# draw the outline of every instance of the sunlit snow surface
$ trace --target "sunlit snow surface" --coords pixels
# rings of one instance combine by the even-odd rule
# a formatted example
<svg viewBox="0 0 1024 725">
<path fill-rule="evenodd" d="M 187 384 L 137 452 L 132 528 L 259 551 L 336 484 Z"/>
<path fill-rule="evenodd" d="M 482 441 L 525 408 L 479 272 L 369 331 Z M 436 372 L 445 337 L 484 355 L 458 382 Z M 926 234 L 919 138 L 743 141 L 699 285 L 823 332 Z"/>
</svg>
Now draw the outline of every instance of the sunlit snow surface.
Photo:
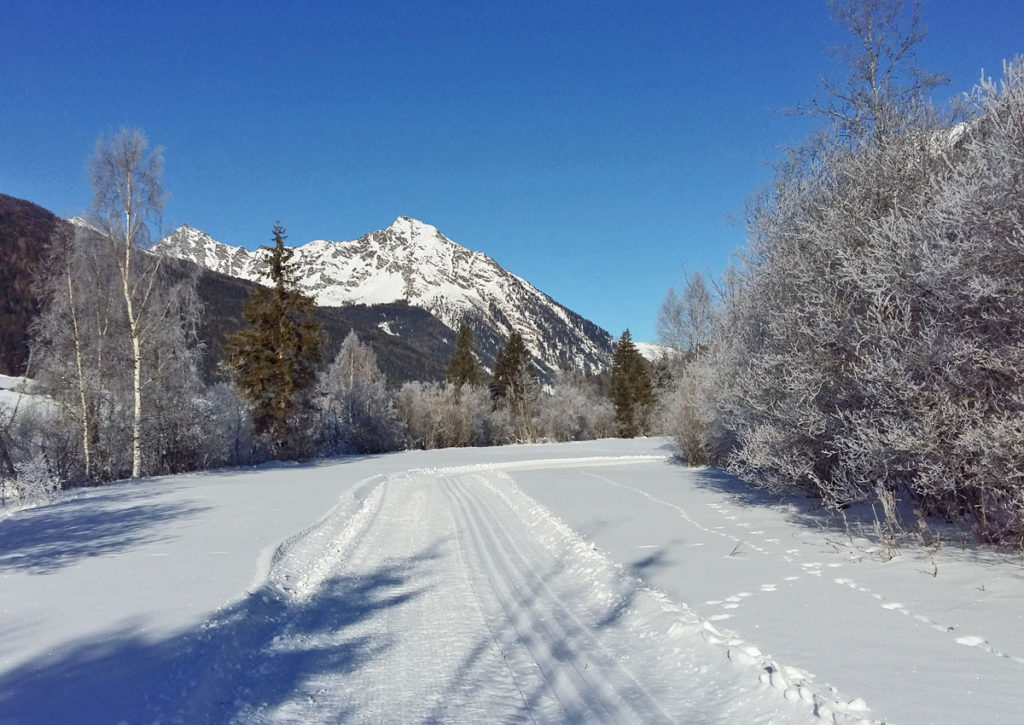
<svg viewBox="0 0 1024 725">
<path fill-rule="evenodd" d="M 640 440 L 439 451 L 183 476 L 91 490 L 52 505 L 19 512 L 0 523 L 0 723 L 215 722 L 818 722 L 944 723 L 1014 721 L 1024 707 L 1024 632 L 1020 611 L 1024 585 L 1020 559 L 951 544 L 885 561 L 874 543 L 847 533 L 810 510 L 806 502 L 770 500 L 719 473 L 674 465 L 664 440 Z"/>
</svg>

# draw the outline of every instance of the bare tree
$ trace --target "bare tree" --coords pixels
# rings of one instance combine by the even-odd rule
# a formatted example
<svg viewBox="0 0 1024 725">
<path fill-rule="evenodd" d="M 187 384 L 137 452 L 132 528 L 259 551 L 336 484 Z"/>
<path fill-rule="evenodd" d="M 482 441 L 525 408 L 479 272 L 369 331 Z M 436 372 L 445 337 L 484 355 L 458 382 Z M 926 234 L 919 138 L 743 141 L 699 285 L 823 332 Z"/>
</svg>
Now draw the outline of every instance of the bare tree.
<svg viewBox="0 0 1024 725">
<path fill-rule="evenodd" d="M 925 32 L 921 17 L 919 0 L 830 0 L 829 7 L 834 20 L 852 36 L 849 43 L 834 49 L 835 56 L 850 70 L 848 76 L 841 82 L 820 78 L 827 97 L 796 108 L 796 112 L 823 116 L 832 122 L 837 136 L 855 145 L 865 139 L 881 144 L 914 121 L 915 113 L 924 107 L 928 91 L 949 81 L 943 74 L 922 71 L 914 62 L 915 49 L 924 40 Z"/>
<path fill-rule="evenodd" d="M 132 462 L 131 477 L 136 478 L 142 476 L 143 376 L 144 348 L 147 336 L 151 329 L 149 303 L 157 278 L 161 257 L 154 255 L 141 256 L 140 251 L 151 243 L 150 224 L 159 223 L 165 196 L 161 183 L 162 163 L 162 150 L 148 151 L 148 143 L 141 131 L 126 128 L 109 138 L 100 138 L 88 168 L 93 189 L 93 221 L 103 234 L 116 265 L 131 351 L 133 410 L 131 437 Z"/>
</svg>

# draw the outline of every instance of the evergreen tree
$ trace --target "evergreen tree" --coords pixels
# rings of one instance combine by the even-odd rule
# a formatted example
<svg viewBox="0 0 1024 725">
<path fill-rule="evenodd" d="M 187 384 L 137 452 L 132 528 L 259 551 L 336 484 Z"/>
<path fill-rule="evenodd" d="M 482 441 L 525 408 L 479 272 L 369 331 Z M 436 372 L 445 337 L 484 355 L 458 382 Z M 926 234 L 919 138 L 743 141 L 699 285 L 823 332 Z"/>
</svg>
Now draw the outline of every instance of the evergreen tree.
<svg viewBox="0 0 1024 725">
<path fill-rule="evenodd" d="M 614 406 L 620 436 L 629 438 L 644 434 L 647 428 L 647 422 L 654 400 L 653 387 L 646 362 L 632 342 L 628 328 L 619 340 L 613 355 L 610 382 L 610 396 Z"/>
<path fill-rule="evenodd" d="M 470 327 L 463 320 L 460 324 L 457 334 L 455 349 L 449 362 L 447 373 L 447 381 L 455 385 L 480 385 L 483 380 L 483 373 L 476 353 L 474 336 Z"/>
<path fill-rule="evenodd" d="M 499 351 L 496 357 L 492 389 L 495 397 L 509 401 L 521 400 L 525 394 L 530 361 L 530 356 L 522 337 L 517 331 L 513 330 L 507 342 Z"/>
<path fill-rule="evenodd" d="M 295 266 L 290 260 L 294 251 L 284 245 L 284 228 L 277 222 L 273 229 L 274 247 L 263 247 L 268 253 L 265 274 L 273 284 L 271 288 L 261 287 L 254 290 L 242 314 L 250 325 L 230 336 L 224 347 L 225 358 L 237 385 L 251 405 L 255 430 L 266 442 L 272 454 L 293 457 L 302 456 L 306 441 L 301 420 L 312 410 L 309 398 L 315 383 L 324 337 L 321 327 L 313 318 L 316 307 L 312 298 L 298 291 Z"/>
<path fill-rule="evenodd" d="M 522 442 L 534 440 L 536 436 L 534 420 L 541 394 L 540 386 L 532 371 L 532 360 L 522 337 L 517 331 L 513 331 L 504 347 L 500 349 L 496 358 L 492 394 L 496 397 L 499 404 L 497 408 L 506 412 L 509 418 L 510 430 L 514 440 Z"/>
</svg>

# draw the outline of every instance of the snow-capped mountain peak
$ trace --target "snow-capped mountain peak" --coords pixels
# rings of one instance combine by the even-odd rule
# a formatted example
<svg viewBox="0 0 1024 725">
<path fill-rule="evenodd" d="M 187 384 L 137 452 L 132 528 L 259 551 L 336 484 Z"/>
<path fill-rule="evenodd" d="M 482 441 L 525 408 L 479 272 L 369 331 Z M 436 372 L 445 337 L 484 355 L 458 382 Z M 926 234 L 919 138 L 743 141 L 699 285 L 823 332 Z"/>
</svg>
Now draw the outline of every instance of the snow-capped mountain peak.
<svg viewBox="0 0 1024 725">
<path fill-rule="evenodd" d="M 303 291 L 313 296 L 319 306 L 404 302 L 426 310 L 454 330 L 464 318 L 474 329 L 481 352 L 488 359 L 513 329 L 519 330 L 541 368 L 550 373 L 563 365 L 590 372 L 606 368 L 612 344 L 608 333 L 558 303 L 481 252 L 472 251 L 448 239 L 435 226 L 401 215 L 389 226 L 351 241 L 316 240 L 294 248 L 293 262 L 297 265 Z M 160 242 L 154 250 L 165 255 L 189 260 L 217 272 L 265 284 L 261 273 L 266 252 L 221 244 L 199 229 L 184 225 Z"/>
</svg>

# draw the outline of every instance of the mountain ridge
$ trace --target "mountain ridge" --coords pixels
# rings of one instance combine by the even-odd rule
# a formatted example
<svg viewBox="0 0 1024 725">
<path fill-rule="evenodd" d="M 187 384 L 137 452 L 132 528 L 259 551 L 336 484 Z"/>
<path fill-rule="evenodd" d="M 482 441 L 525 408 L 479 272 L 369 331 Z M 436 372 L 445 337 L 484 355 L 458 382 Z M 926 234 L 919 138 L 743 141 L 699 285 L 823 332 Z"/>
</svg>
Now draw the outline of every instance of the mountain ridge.
<svg viewBox="0 0 1024 725">
<path fill-rule="evenodd" d="M 445 237 L 436 227 L 407 216 L 400 216 L 388 227 L 345 241 L 314 240 L 292 248 L 302 291 L 313 296 L 320 307 L 339 307 L 352 304 L 385 304 L 403 302 L 427 311 L 454 331 L 464 319 L 475 331 L 482 358 L 489 361 L 513 329 L 520 331 L 542 375 L 547 377 L 563 367 L 590 373 L 607 369 L 613 341 L 605 330 L 562 305 L 482 252 L 471 250 Z M 186 223 L 156 244 L 154 252 L 196 263 L 202 267 L 232 277 L 263 283 L 261 269 L 265 253 L 262 248 L 253 251 L 219 242 L 206 233 Z"/>
</svg>

